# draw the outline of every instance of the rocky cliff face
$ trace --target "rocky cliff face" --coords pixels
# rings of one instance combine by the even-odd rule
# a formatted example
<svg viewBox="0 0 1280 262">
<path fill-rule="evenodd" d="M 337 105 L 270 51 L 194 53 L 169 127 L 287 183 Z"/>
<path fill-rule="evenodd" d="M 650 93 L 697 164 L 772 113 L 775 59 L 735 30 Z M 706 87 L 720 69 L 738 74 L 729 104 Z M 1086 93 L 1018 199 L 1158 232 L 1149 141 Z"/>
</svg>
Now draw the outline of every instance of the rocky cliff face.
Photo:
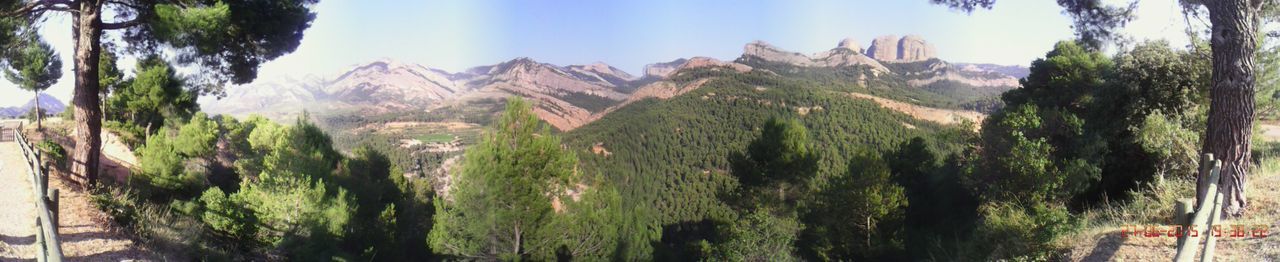
<svg viewBox="0 0 1280 262">
<path fill-rule="evenodd" d="M 649 64 L 644 67 L 644 71 L 645 77 L 651 77 L 661 79 L 666 78 L 672 73 L 680 68 L 688 59 L 680 58 L 669 62 Z"/>
<path fill-rule="evenodd" d="M 583 79 L 601 85 L 605 85 L 618 87 L 625 86 L 630 81 L 636 78 L 628 73 L 602 62 L 598 62 L 588 65 L 572 65 L 564 67 L 567 72 L 573 74 L 578 78 Z"/>
<path fill-rule="evenodd" d="M 770 62 L 787 64 L 804 67 L 830 67 L 864 65 L 870 67 L 877 72 L 889 72 L 886 68 L 878 62 L 862 54 L 862 49 L 853 39 L 844 39 L 835 48 L 809 56 L 800 53 L 783 50 L 762 41 L 757 41 L 747 44 L 744 48 L 743 58 L 758 59 Z"/>
<path fill-rule="evenodd" d="M 934 58 L 935 54 L 934 48 L 921 37 L 914 35 L 908 35 L 899 40 L 898 47 L 897 61 L 907 62 L 922 61 Z"/>
<path fill-rule="evenodd" d="M 897 59 L 898 51 L 898 37 L 891 35 L 886 35 L 875 38 L 870 46 L 866 51 L 866 55 L 872 58 L 883 61 L 893 61 Z"/>
<path fill-rule="evenodd" d="M 759 58 L 767 61 L 791 64 L 801 66 L 813 66 L 814 63 L 810 57 L 800 53 L 787 51 L 783 50 L 763 41 L 755 41 L 745 45 L 743 56 L 747 56 Z"/>
<path fill-rule="evenodd" d="M 914 35 L 908 35 L 901 38 L 891 35 L 887 35 L 878 37 L 873 41 L 871 47 L 866 50 L 866 55 L 880 61 L 893 62 L 912 62 L 929 60 L 936 57 L 934 47 L 921 37 Z"/>
</svg>

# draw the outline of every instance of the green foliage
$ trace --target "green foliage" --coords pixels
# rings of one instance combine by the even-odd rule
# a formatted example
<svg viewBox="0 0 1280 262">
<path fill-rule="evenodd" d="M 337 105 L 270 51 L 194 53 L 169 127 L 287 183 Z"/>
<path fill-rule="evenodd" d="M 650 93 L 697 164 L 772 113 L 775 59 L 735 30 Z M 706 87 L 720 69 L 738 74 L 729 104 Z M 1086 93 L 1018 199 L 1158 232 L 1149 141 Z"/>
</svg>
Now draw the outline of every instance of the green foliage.
<svg viewBox="0 0 1280 262">
<path fill-rule="evenodd" d="M 1189 127 L 1194 125 L 1194 120 L 1188 119 L 1187 115 L 1167 115 L 1158 110 L 1147 116 L 1135 132 L 1137 143 L 1141 145 L 1143 149 L 1151 155 L 1157 168 L 1157 174 L 1161 177 L 1169 176 L 1186 177 L 1195 175 L 1198 167 L 1198 149 L 1201 144 L 1200 137 L 1201 133 Z M 1204 115 L 1192 113 L 1191 115 Z"/>
<path fill-rule="evenodd" d="M 108 120 L 103 122 L 103 129 L 111 132 L 118 136 L 123 143 L 131 148 L 138 148 L 143 145 L 146 134 L 142 127 L 116 121 L 112 121 Z M 68 109 L 63 112 L 71 112 L 75 110 Z M 71 119 L 69 118 L 64 118 L 65 119 Z"/>
<path fill-rule="evenodd" d="M 770 117 L 786 123 L 793 119 L 806 129 L 812 155 L 819 156 L 811 181 L 793 188 L 821 188 L 828 178 L 845 172 L 853 152 L 886 150 L 909 138 L 918 136 L 937 137 L 929 143 L 938 148 L 941 154 L 949 154 L 964 147 L 958 145 L 972 129 L 942 126 L 882 108 L 871 101 L 849 97 L 847 93 L 852 91 L 848 82 L 820 82 L 798 77 L 787 77 L 755 72 L 741 73 L 710 68 L 681 70 L 674 78 L 680 84 L 690 84 L 701 77 L 709 78 L 700 88 L 665 100 L 642 100 L 619 109 L 594 122 L 566 133 L 566 141 L 574 151 L 586 152 L 599 141 L 612 155 L 582 154 L 582 173 L 597 173 L 620 191 L 628 219 L 622 230 L 627 248 L 619 248 L 619 257 L 636 260 L 695 257 L 702 244 L 718 242 L 714 224 L 732 219 L 737 212 L 733 207 L 755 207 L 755 202 L 740 199 L 741 205 L 731 205 L 721 201 L 725 193 L 740 188 L 733 174 L 736 153 L 745 158 L 752 143 L 761 137 Z M 806 114 L 799 114 L 798 107 L 811 108 Z M 802 198 L 795 201 L 796 207 L 804 205 Z M 788 197 L 807 195 L 800 193 L 787 193 Z"/>
<path fill-rule="evenodd" d="M 1280 45 L 1277 45 L 1272 39 L 1265 37 L 1261 37 L 1258 46 L 1255 59 L 1256 66 L 1255 73 L 1256 82 L 1255 99 L 1255 105 L 1256 115 L 1261 119 L 1275 119 L 1280 117 L 1280 82 Z"/>
<path fill-rule="evenodd" d="M 220 132 L 217 122 L 209 118 L 202 111 L 194 115 L 188 123 L 182 126 L 178 131 L 177 137 L 173 141 L 174 146 L 177 151 L 182 154 L 189 157 L 207 157 L 214 151 L 214 144 Z"/>
<path fill-rule="evenodd" d="M 218 81 L 229 80 L 233 83 L 242 84 L 252 81 L 257 75 L 257 69 L 260 64 L 295 50 L 300 43 L 303 31 L 308 28 L 315 15 L 310 9 L 318 0 L 290 0 L 286 1 L 216 1 L 165 3 L 146 2 L 144 11 L 151 14 L 145 21 L 150 28 L 130 33 L 133 38 L 125 38 L 130 41 L 152 41 L 161 43 L 177 51 L 179 56 L 189 58 L 181 61 L 187 63 L 196 63 L 209 70 Z"/>
<path fill-rule="evenodd" d="M 33 32 L 27 32 L 20 42 L 18 48 L 11 49 L 4 52 L 2 70 L 5 78 L 12 82 L 22 89 L 38 93 L 48 88 L 57 82 L 62 77 L 62 63 L 56 51 Z"/>
<path fill-rule="evenodd" d="M 1005 94 L 1006 109 L 989 118 L 983 129 L 983 151 L 984 171 L 974 178 L 981 184 L 992 185 L 990 192 L 1001 192 L 988 197 L 1003 199 L 1031 198 L 1040 201 L 1060 202 L 1074 199 L 1094 201 L 1105 194 L 1120 195 L 1154 176 L 1156 164 L 1135 138 L 1134 132 L 1141 128 L 1147 115 L 1157 112 L 1170 112 L 1176 115 L 1185 114 L 1204 102 L 1207 66 L 1192 53 L 1172 51 L 1164 42 L 1145 43 L 1119 55 L 1113 60 L 1105 58 L 1098 52 L 1088 52 L 1071 42 L 1061 42 L 1044 58 L 1033 63 L 1031 75 L 1023 81 L 1025 87 Z"/>
<path fill-rule="evenodd" d="M 266 150 L 260 160 L 262 169 L 255 183 L 241 181 L 240 190 L 230 198 L 241 200 L 254 214 L 266 230 L 259 234 L 259 241 L 290 251 L 289 256 L 296 259 L 326 259 L 353 255 L 339 248 L 339 241 L 348 233 L 345 229 L 352 220 L 356 207 L 346 189 L 333 185 L 334 173 L 340 157 L 332 148 L 328 136 L 304 120 L 300 119 L 294 126 L 282 126 L 272 123 L 257 123 L 250 136 L 255 149 Z M 254 161 L 258 158 L 247 158 L 241 160 Z"/>
<path fill-rule="evenodd" d="M 145 145 L 137 150 L 140 165 L 138 169 L 130 178 L 142 185 L 146 185 L 148 190 L 142 191 L 152 197 L 177 196 L 185 198 L 193 197 L 203 191 L 206 186 L 206 173 L 185 169 L 188 157 L 181 154 L 172 142 L 173 138 L 165 134 L 160 134 L 151 138 Z"/>
<path fill-rule="evenodd" d="M 171 260 L 203 260 L 224 261 L 238 258 L 243 259 L 245 254 L 233 252 L 226 243 L 209 234 L 199 219 L 183 215 L 164 206 L 141 199 L 136 192 L 118 186 L 107 186 L 96 189 L 90 197 L 93 204 L 107 213 L 117 225 L 121 226 L 159 255 Z"/>
<path fill-rule="evenodd" d="M 789 210 L 795 199 L 806 193 L 809 182 L 816 174 L 820 158 L 815 152 L 807 130 L 801 122 L 795 119 L 786 119 L 771 118 L 763 125 L 760 137 L 747 146 L 746 153 L 733 156 L 733 173 L 738 176 L 745 191 L 731 198 L 751 201 L 743 206 L 749 206 L 756 203 L 767 203 L 776 208 Z"/>
<path fill-rule="evenodd" d="M 233 238 L 245 239 L 254 235 L 257 230 L 254 214 L 236 201 L 231 199 L 219 188 L 214 187 L 205 191 L 198 200 L 204 207 L 202 214 L 199 218 L 205 223 L 209 225 L 212 230 L 229 236 Z"/>
<path fill-rule="evenodd" d="M 554 219 L 549 226 L 553 232 L 560 232 L 556 236 L 557 256 L 590 261 L 608 260 L 614 258 L 620 245 L 620 239 L 624 237 L 620 232 L 625 222 L 622 200 L 619 192 L 604 185 L 597 185 L 587 189 L 581 193 L 580 199 L 574 200 L 567 198 L 561 200 L 565 203 L 565 211 Z"/>
<path fill-rule="evenodd" d="M 108 93 L 119 89 L 121 85 L 125 84 L 128 79 L 126 79 L 123 72 L 117 65 L 118 56 L 111 48 L 104 46 L 103 50 L 99 57 L 98 70 L 99 80 L 104 106 Z"/>
<path fill-rule="evenodd" d="M 530 105 L 522 99 L 512 98 L 508 103 L 506 111 L 480 143 L 468 149 L 461 172 L 455 174 L 450 200 L 437 201 L 435 223 L 430 238 L 431 247 L 440 252 L 458 256 L 493 259 L 546 258 L 552 255 L 556 244 L 552 234 L 560 234 L 547 229 L 553 214 L 550 195 L 557 195 L 576 172 L 577 155 L 563 148 L 558 137 L 551 135 L 548 127 L 542 124 L 532 112 Z M 493 192 L 503 192 L 500 196 Z"/>
<path fill-rule="evenodd" d="M 1075 223 L 1066 206 L 1085 207 L 1111 199 L 1123 199 L 1145 182 L 1169 172 L 1185 173 L 1194 170 L 1195 153 L 1204 121 L 1195 117 L 1206 104 L 1209 66 L 1203 54 L 1187 51 L 1175 51 L 1164 42 L 1147 42 L 1108 58 L 1070 42 L 1061 42 L 1044 58 L 1033 62 L 1030 75 L 1022 81 L 1023 88 L 1008 92 L 1002 97 L 1007 106 L 987 119 L 982 130 L 979 165 L 967 178 L 983 201 L 979 226 L 973 232 L 977 244 L 970 248 L 995 253 L 985 259 L 1013 258 L 1021 254 L 1042 254 L 1049 248 L 1048 243 L 1069 229 Z"/>
<path fill-rule="evenodd" d="M 165 124 L 166 120 L 181 123 L 199 109 L 196 103 L 197 95 L 186 88 L 185 80 L 177 75 L 172 67 L 157 56 L 152 56 L 139 61 L 134 78 L 128 81 L 128 84 L 121 85 L 107 101 L 107 106 L 112 115 L 108 115 L 106 119 L 130 123 L 145 128 L 148 134 L 153 133 Z"/>
<path fill-rule="evenodd" d="M 37 123 L 37 127 L 41 127 L 41 117 L 47 114 L 40 105 L 39 93 L 56 83 L 62 77 L 62 63 L 58 55 L 50 46 L 42 40 L 33 31 L 25 33 L 27 35 L 16 49 L 3 51 L 0 61 L 0 70 L 8 80 L 21 88 L 35 93 L 35 107 L 28 113 Z"/>
<path fill-rule="evenodd" d="M 59 144 L 51 140 L 46 139 L 38 142 L 33 146 L 41 152 L 41 156 L 43 160 L 52 162 L 54 166 L 63 169 L 67 169 L 67 157 L 68 159 L 67 151 Z"/>
<path fill-rule="evenodd" d="M 984 257 L 961 259 L 991 260 L 1044 257 L 1052 248 L 1049 243 L 1061 235 L 1079 227 L 1078 220 L 1072 217 L 1064 206 L 1052 204 L 1034 204 L 1030 207 L 1023 207 L 1015 202 L 983 205 L 980 209 L 983 218 L 975 231 L 975 235 L 969 244 L 969 249 L 990 251 Z"/>
<path fill-rule="evenodd" d="M 939 152 L 948 152 L 931 145 L 926 138 L 918 137 L 902 143 L 895 149 L 885 153 L 884 160 L 889 167 L 894 181 L 903 188 L 908 205 L 902 217 L 902 238 L 904 247 L 912 247 L 913 251 L 904 255 L 913 260 L 923 260 L 943 258 L 952 255 L 960 250 L 951 250 L 963 243 L 963 236 L 969 235 L 977 219 L 978 200 L 968 186 L 963 184 L 965 175 L 972 170 L 973 160 L 969 154 L 974 149 L 968 148 L 945 157 Z M 963 135 L 967 142 L 974 134 Z"/>
<path fill-rule="evenodd" d="M 728 240 L 713 247 L 713 260 L 728 261 L 798 261 L 793 244 L 797 238 L 797 234 L 803 227 L 794 217 L 778 217 L 764 210 L 757 210 L 745 214 L 726 229 L 724 234 Z"/>
<path fill-rule="evenodd" d="M 900 226 L 904 210 L 909 204 L 903 188 L 892 181 L 891 169 L 879 155 L 871 152 L 863 152 L 850 159 L 847 174 L 830 178 L 828 184 L 816 193 L 812 205 L 806 213 L 804 219 L 806 227 L 802 234 L 804 254 L 812 260 L 842 260 L 885 259 L 902 249 L 901 230 Z"/>
</svg>

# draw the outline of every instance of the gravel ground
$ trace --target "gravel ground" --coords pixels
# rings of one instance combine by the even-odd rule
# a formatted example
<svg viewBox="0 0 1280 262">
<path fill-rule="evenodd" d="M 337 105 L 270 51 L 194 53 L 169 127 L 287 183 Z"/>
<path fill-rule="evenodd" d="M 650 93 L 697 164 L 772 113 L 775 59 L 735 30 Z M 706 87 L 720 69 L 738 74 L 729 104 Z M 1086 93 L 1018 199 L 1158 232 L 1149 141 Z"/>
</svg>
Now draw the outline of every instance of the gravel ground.
<svg viewBox="0 0 1280 262">
<path fill-rule="evenodd" d="M 24 168 L 25 162 L 16 143 L 12 142 L 2 142 L 0 146 L 0 261 L 8 261 L 29 260 L 35 258 L 33 246 L 35 239 L 35 206 L 33 201 L 34 197 L 28 171 Z"/>
</svg>

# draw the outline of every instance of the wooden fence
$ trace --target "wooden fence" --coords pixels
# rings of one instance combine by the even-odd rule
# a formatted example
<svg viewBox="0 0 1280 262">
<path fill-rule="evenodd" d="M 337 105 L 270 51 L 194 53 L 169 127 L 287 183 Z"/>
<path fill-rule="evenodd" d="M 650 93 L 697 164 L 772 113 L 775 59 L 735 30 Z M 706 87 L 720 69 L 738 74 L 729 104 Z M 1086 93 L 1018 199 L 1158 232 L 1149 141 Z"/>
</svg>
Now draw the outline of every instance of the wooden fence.
<svg viewBox="0 0 1280 262">
<path fill-rule="evenodd" d="M 1213 154 L 1203 154 L 1201 164 L 1202 174 L 1209 174 L 1208 179 L 1200 180 L 1199 186 L 1206 189 L 1206 193 L 1196 206 L 1194 212 L 1192 205 L 1193 199 L 1180 199 L 1175 208 L 1175 221 L 1181 228 L 1177 241 L 1177 250 L 1174 262 L 1192 261 L 1197 252 L 1201 238 L 1205 242 L 1200 261 L 1213 261 L 1217 238 L 1211 230 L 1219 221 L 1222 209 L 1223 195 L 1218 189 L 1221 167 L 1221 162 L 1214 159 Z"/>
<path fill-rule="evenodd" d="M 36 231 L 36 241 L 35 245 L 38 250 L 37 260 L 42 262 L 46 261 L 61 262 L 63 257 L 58 234 L 58 224 L 59 190 L 48 188 L 48 168 L 42 164 L 40 151 L 34 148 L 32 144 L 22 135 L 21 126 L 12 132 L 14 139 L 18 144 L 27 162 L 27 167 L 32 177 L 35 201 L 37 205 Z"/>
</svg>

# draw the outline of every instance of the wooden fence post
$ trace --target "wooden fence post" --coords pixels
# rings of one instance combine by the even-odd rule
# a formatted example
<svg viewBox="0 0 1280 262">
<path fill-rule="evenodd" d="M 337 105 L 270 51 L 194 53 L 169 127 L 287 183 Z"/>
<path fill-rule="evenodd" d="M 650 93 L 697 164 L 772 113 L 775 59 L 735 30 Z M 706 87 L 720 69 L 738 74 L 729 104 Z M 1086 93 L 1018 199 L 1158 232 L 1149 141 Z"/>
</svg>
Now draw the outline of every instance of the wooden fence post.
<svg viewBox="0 0 1280 262">
<path fill-rule="evenodd" d="M 1179 231 L 1177 237 L 1177 248 L 1180 249 L 1186 244 L 1187 236 L 1190 232 L 1190 218 L 1193 214 L 1192 203 L 1193 199 L 1187 198 L 1183 198 L 1178 200 L 1175 206 L 1174 219 L 1175 226 L 1178 226 Z"/>
<path fill-rule="evenodd" d="M 48 251 L 45 247 L 46 247 L 44 232 L 40 220 L 37 216 L 36 223 L 36 234 L 35 232 L 36 241 L 34 246 L 37 250 L 36 257 L 37 261 L 42 262 L 47 261 L 47 257 Z"/>
<path fill-rule="evenodd" d="M 54 232 L 56 232 L 60 224 L 59 219 L 60 215 L 59 214 L 59 206 L 60 206 L 59 202 L 60 190 L 55 188 L 50 193 L 48 202 L 52 220 Z"/>
<path fill-rule="evenodd" d="M 1209 178 L 1201 179 L 1201 176 L 1210 175 L 1211 169 L 1214 165 L 1214 155 L 1211 153 L 1206 153 L 1202 155 L 1200 166 L 1200 171 L 1197 175 L 1197 188 L 1196 186 L 1197 193 L 1195 201 L 1193 204 L 1196 204 L 1195 208 L 1197 210 L 1201 208 L 1199 204 L 1203 202 L 1207 195 L 1207 187 L 1210 183 Z"/>
<path fill-rule="evenodd" d="M 1197 199 L 1198 203 L 1195 214 L 1191 219 L 1190 228 L 1200 235 L 1211 234 L 1210 218 L 1209 213 L 1213 211 L 1214 205 L 1208 198 L 1203 199 Z M 1207 178 L 1210 182 L 1205 188 L 1206 195 L 1218 195 L 1218 185 L 1216 181 L 1219 179 L 1221 171 L 1221 161 L 1214 160 L 1211 164 L 1212 167 Z M 1179 262 L 1187 262 L 1192 261 L 1196 252 L 1194 248 L 1187 248 L 1185 247 L 1198 246 L 1199 238 L 1193 238 L 1189 236 L 1186 241 L 1191 244 L 1177 250 L 1174 261 Z M 1212 214 L 1215 217 L 1219 214 Z"/>
<path fill-rule="evenodd" d="M 1221 215 L 1221 211 L 1223 199 L 1223 194 L 1219 191 L 1214 198 L 1214 203 L 1211 209 L 1207 210 L 1210 214 L 1209 226 L 1211 227 L 1219 222 Z M 1214 251 L 1216 248 L 1216 242 L 1217 238 L 1212 233 L 1206 232 L 1206 239 L 1205 248 L 1202 254 L 1201 261 L 1213 261 Z"/>
</svg>

